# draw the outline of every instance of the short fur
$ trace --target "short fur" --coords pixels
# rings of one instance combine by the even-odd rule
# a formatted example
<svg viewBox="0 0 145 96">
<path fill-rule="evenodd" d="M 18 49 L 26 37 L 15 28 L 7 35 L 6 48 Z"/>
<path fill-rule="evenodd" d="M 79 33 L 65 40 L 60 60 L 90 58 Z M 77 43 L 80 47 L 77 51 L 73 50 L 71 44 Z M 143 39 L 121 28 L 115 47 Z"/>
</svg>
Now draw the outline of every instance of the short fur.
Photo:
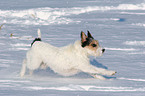
<svg viewBox="0 0 145 96">
<path fill-rule="evenodd" d="M 26 57 L 23 62 L 23 63 L 20 75 L 23 77 L 27 67 L 30 71 L 30 73 L 31 75 L 33 71 L 39 68 L 43 68 L 44 69 L 48 67 L 50 67 L 54 72 L 64 76 L 69 76 L 74 75 L 80 72 L 85 72 L 96 78 L 105 80 L 104 79 L 106 78 L 98 74 L 107 75 L 113 75 L 117 72 L 114 71 L 110 71 L 102 68 L 98 68 L 90 64 L 89 60 L 89 56 L 101 56 L 105 50 L 106 49 L 101 48 L 99 45 L 98 41 L 94 39 L 91 35 L 89 31 L 87 37 L 84 32 L 81 32 L 81 41 L 77 41 L 73 44 L 68 45 L 63 47 L 55 47 L 47 43 L 42 42 L 38 40 L 39 41 L 35 41 L 29 51 L 27 52 Z M 86 42 L 87 39 L 91 38 L 92 37 L 92 41 L 87 41 L 89 42 L 87 45 L 83 46 L 83 43 Z M 95 44 L 97 46 L 95 46 L 91 44 Z M 41 38 L 40 36 L 37 37 Z M 40 32 L 37 33 L 40 34 Z M 39 29 L 38 31 L 40 31 Z"/>
</svg>

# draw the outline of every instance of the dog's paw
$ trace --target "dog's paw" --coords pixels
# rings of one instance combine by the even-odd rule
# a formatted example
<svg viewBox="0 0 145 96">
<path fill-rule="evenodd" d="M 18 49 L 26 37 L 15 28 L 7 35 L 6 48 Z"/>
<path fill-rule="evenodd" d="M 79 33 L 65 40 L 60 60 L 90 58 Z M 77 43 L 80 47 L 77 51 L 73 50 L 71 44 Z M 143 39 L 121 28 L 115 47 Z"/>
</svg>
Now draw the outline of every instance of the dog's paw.
<svg viewBox="0 0 145 96">
<path fill-rule="evenodd" d="M 108 70 L 107 75 L 111 76 L 116 74 L 118 72 L 114 71 L 109 71 Z"/>
</svg>

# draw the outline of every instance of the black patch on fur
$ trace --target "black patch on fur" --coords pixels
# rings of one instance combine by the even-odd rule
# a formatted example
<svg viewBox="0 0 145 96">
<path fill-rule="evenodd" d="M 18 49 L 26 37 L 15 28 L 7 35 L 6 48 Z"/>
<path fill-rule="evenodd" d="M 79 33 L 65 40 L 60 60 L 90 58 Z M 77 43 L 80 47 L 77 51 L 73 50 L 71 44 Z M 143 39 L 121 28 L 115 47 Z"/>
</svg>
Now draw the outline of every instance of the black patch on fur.
<svg viewBox="0 0 145 96">
<path fill-rule="evenodd" d="M 41 38 L 34 38 L 36 39 L 32 41 L 34 42 L 31 43 L 31 47 L 36 41 L 41 41 Z"/>
<path fill-rule="evenodd" d="M 88 45 L 92 42 L 93 38 L 86 38 L 86 41 L 84 42 L 82 42 L 82 47 L 88 46 Z"/>
<path fill-rule="evenodd" d="M 94 39 L 89 31 L 87 31 L 88 33 L 88 38 L 90 38 Z"/>
</svg>

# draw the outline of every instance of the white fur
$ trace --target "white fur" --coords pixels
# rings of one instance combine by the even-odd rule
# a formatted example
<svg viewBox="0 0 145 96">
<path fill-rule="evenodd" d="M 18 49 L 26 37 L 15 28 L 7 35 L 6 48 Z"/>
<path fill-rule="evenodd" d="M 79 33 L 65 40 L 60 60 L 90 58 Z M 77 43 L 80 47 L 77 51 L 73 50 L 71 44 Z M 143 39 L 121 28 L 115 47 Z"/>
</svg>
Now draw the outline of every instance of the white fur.
<svg viewBox="0 0 145 96">
<path fill-rule="evenodd" d="M 81 47 L 81 43 L 80 41 L 76 41 L 73 45 L 69 45 L 64 47 L 57 48 L 59 47 L 55 47 L 47 43 L 42 42 L 40 41 L 36 41 L 27 53 L 26 56 L 26 58 L 24 59 L 20 75 L 23 77 L 25 73 L 26 69 L 26 67 L 30 70 L 30 74 L 32 74 L 32 71 L 38 69 L 38 68 L 42 68 L 45 69 L 46 67 L 50 67 L 53 71 L 61 75 L 65 76 L 69 76 L 74 75 L 81 71 L 84 72 L 88 73 L 96 78 L 102 79 L 106 79 L 105 78 L 96 74 L 110 75 L 114 75 L 115 73 L 115 71 L 109 71 L 105 69 L 101 68 L 98 68 L 90 64 L 89 59 L 89 55 L 97 56 L 101 56 L 102 54 L 102 48 L 98 49 L 95 53 L 88 49 Z"/>
</svg>

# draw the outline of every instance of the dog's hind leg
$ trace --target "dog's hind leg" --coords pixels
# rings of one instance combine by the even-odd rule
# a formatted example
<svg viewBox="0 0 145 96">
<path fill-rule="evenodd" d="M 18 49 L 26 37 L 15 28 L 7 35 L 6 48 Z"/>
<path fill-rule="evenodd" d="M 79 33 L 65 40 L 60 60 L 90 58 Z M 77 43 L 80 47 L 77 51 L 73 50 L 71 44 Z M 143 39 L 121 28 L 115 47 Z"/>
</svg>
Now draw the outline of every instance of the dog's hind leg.
<svg viewBox="0 0 145 96">
<path fill-rule="evenodd" d="M 28 58 L 27 67 L 29 71 L 29 75 L 32 75 L 34 70 L 36 70 L 40 67 L 42 60 L 38 55 L 34 54 L 33 56 L 27 57 Z"/>
<path fill-rule="evenodd" d="M 26 69 L 26 59 L 24 59 L 23 62 L 20 74 L 21 78 L 22 77 L 25 75 Z"/>
</svg>

